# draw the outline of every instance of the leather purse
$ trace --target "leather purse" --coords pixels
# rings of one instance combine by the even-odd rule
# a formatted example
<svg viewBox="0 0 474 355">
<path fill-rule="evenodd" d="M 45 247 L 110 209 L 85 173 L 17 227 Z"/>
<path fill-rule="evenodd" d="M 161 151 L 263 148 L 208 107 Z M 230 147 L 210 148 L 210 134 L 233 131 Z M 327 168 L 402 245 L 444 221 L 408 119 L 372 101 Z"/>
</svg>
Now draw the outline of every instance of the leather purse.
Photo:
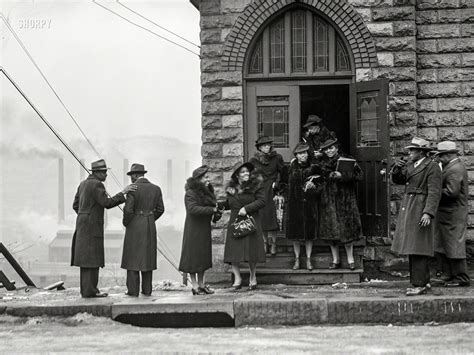
<svg viewBox="0 0 474 355">
<path fill-rule="evenodd" d="M 238 216 L 235 220 L 231 225 L 232 237 L 238 239 L 242 238 L 246 236 L 255 232 L 256 232 L 256 226 L 254 218 L 248 215 L 244 216 Z"/>
</svg>

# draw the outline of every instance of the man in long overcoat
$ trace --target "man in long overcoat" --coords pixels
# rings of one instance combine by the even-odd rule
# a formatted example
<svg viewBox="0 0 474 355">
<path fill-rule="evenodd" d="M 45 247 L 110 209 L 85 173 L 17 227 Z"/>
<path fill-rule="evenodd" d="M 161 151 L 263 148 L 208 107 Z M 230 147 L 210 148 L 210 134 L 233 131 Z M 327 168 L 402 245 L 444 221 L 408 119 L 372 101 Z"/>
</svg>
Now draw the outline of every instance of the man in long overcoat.
<svg viewBox="0 0 474 355">
<path fill-rule="evenodd" d="M 441 198 L 436 216 L 435 241 L 435 255 L 442 267 L 443 274 L 441 279 L 446 282 L 446 286 L 469 286 L 470 282 L 469 276 L 467 271 L 466 256 L 466 239 L 468 212 L 468 175 L 465 167 L 458 155 L 458 150 L 454 142 L 446 141 L 438 143 L 436 156 L 442 165 L 442 189 Z"/>
<path fill-rule="evenodd" d="M 142 294 L 148 296 L 152 294 L 152 273 L 157 267 L 157 235 L 155 222 L 164 212 L 164 206 L 160 187 L 151 183 L 151 182 L 143 176 L 147 172 L 143 164 L 132 164 L 130 171 L 126 174 L 131 177 L 132 182 L 137 186 L 137 190 L 129 193 L 127 197 L 124 209 L 123 224 L 126 228 L 121 267 L 127 270 L 127 295 L 136 297 L 139 295 L 140 283 L 140 271 L 142 279 Z"/>
<path fill-rule="evenodd" d="M 416 287 L 407 289 L 407 295 L 425 294 L 430 283 L 429 260 L 434 254 L 434 224 L 432 220 L 436 215 L 441 193 L 441 171 L 437 163 L 428 158 L 427 154 L 431 149 L 428 141 L 415 137 L 407 147 L 411 161 L 407 164 L 401 160 L 396 163 L 392 169 L 392 182 L 405 185 L 405 190 L 398 217 L 396 229 L 391 249 L 396 253 L 409 256 L 410 276 L 410 283 Z"/>
<path fill-rule="evenodd" d="M 108 169 L 104 160 L 101 159 L 92 163 L 91 168 L 91 173 L 86 180 L 82 181 L 79 186 L 73 202 L 73 209 L 77 213 L 76 226 L 72 242 L 71 265 L 80 267 L 80 288 L 82 297 L 106 297 L 108 293 L 101 293 L 97 288 L 99 277 L 99 268 L 104 266 L 104 208 L 109 209 L 119 205 L 125 201 L 125 195 L 136 187 L 129 185 L 121 192 L 112 197 L 108 197 L 103 183 L 106 179 Z"/>
</svg>

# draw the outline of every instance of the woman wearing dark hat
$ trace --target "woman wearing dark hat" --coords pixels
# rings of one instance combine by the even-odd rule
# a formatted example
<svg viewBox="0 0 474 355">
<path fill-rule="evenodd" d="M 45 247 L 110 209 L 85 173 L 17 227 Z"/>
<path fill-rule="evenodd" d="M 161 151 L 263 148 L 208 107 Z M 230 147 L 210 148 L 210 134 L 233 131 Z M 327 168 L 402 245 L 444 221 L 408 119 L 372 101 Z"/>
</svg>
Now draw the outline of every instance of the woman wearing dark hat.
<svg viewBox="0 0 474 355">
<path fill-rule="evenodd" d="M 231 264 L 234 277 L 234 282 L 233 287 L 237 289 L 241 288 L 242 279 L 241 277 L 239 263 L 243 262 L 247 262 L 250 268 L 249 289 L 252 290 L 257 287 L 256 272 L 256 267 L 257 263 L 265 262 L 265 252 L 260 219 L 260 211 L 265 207 L 265 194 L 264 189 L 261 183 L 261 178 L 252 173 L 255 169 L 252 163 L 248 163 L 239 164 L 232 174 L 231 179 L 227 186 L 226 191 L 227 198 L 225 202 L 221 203 L 222 207 L 230 210 L 230 217 L 228 225 L 224 253 L 224 262 Z M 251 215 L 255 221 L 256 231 L 244 237 L 238 238 L 233 237 L 232 232 L 232 225 L 238 216 L 246 216 Z"/>
<path fill-rule="evenodd" d="M 279 176 L 284 166 L 284 162 L 282 156 L 275 151 L 272 146 L 273 140 L 267 136 L 263 136 L 258 138 L 255 145 L 257 149 L 254 156 L 249 161 L 254 165 L 256 173 L 260 174 L 262 176 L 263 180 L 262 184 L 265 192 L 265 207 L 260 211 L 263 234 L 265 243 L 265 247 L 267 247 L 268 237 L 269 232 L 271 235 L 271 254 L 276 255 L 276 235 L 271 231 L 277 231 L 279 228 L 277 217 L 275 204 L 273 200 L 274 196 L 274 189 L 278 188 Z"/>
<path fill-rule="evenodd" d="M 339 151 L 338 139 L 334 138 L 326 141 L 321 145 L 321 150 L 324 154 L 320 162 L 321 171 L 325 181 L 325 184 L 321 194 L 319 208 L 319 238 L 328 242 L 330 246 L 333 258 L 333 261 L 329 268 L 332 269 L 340 268 L 341 263 L 339 253 L 339 245 L 344 245 L 346 251 L 348 264 L 351 270 L 355 269 L 353 253 L 353 242 L 361 238 L 362 230 L 360 216 L 356 196 L 356 185 L 358 181 L 362 180 L 363 173 L 356 161 L 348 157 L 344 157 Z M 341 160 L 345 158 L 345 162 Z"/>
<path fill-rule="evenodd" d="M 187 181 L 185 188 L 185 202 L 186 214 L 179 270 L 185 273 L 189 273 L 192 283 L 192 295 L 213 294 L 214 292 L 208 286 L 204 284 L 204 271 L 212 267 L 211 221 L 214 214 L 218 213 L 216 200 L 213 187 L 210 183 L 208 172 L 209 168 L 204 165 L 193 171 L 192 176 Z"/>
<path fill-rule="evenodd" d="M 300 268 L 300 243 L 305 242 L 306 258 L 306 268 L 312 271 L 311 255 L 312 253 L 313 241 L 316 237 L 317 229 L 317 196 L 316 192 L 317 188 L 315 184 L 318 177 L 314 175 L 314 182 L 307 179 L 316 172 L 317 167 L 310 164 L 309 153 L 309 146 L 304 143 L 299 143 L 294 150 L 295 157 L 290 164 L 288 175 L 288 207 L 286 237 L 293 242 L 293 246 L 295 257 L 293 269 L 296 270 Z"/>
</svg>

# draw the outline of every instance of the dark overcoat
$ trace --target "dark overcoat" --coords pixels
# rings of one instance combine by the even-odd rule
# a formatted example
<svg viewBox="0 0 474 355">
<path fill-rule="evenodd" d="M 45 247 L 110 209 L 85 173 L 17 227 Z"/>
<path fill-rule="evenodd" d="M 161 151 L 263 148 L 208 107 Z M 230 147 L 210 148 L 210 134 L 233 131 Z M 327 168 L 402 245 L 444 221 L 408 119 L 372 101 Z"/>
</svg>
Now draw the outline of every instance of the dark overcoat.
<svg viewBox="0 0 474 355">
<path fill-rule="evenodd" d="M 232 180 L 228 185 L 226 192 L 227 198 L 225 202 L 221 204 L 225 209 L 230 210 L 230 216 L 227 231 L 224 252 L 224 262 L 229 263 L 249 262 L 262 263 L 266 260 L 262 230 L 260 218 L 260 211 L 265 205 L 265 195 L 263 186 L 261 184 L 260 179 L 257 175 L 252 174 L 251 179 L 247 182 L 241 185 L 238 184 Z M 256 232 L 239 239 L 233 238 L 231 230 L 231 226 L 237 217 L 239 210 L 245 206 L 247 213 L 255 219 L 256 225 Z"/>
<path fill-rule="evenodd" d="M 466 258 L 466 238 L 468 211 L 468 176 L 466 168 L 460 159 L 456 158 L 447 164 L 442 171 L 442 187 L 441 198 L 435 220 L 435 251 L 444 254 L 449 258 L 463 259 Z"/>
<path fill-rule="evenodd" d="M 410 163 L 404 167 L 400 168 L 395 166 L 392 170 L 392 181 L 397 184 L 405 184 L 405 191 L 399 212 L 394 238 L 392 244 L 392 251 L 404 255 L 417 255 L 434 256 L 434 234 L 435 224 L 433 220 L 428 227 L 423 227 L 419 224 L 423 214 L 427 213 L 433 218 L 435 217 L 441 194 L 441 170 L 437 163 L 427 157 L 415 168 L 414 163 Z"/>
<path fill-rule="evenodd" d="M 109 209 L 125 202 L 125 197 L 121 192 L 112 197 L 108 197 L 104 185 L 98 178 L 93 175 L 89 175 L 87 179 L 81 182 L 76 193 L 73 204 L 73 209 L 77 214 L 75 231 L 72 242 L 71 265 L 86 268 L 91 268 L 104 267 L 104 208 Z"/>
<path fill-rule="evenodd" d="M 319 161 L 321 172 L 324 178 L 325 184 L 320 196 L 319 211 L 319 229 L 318 238 L 332 244 L 345 244 L 360 239 L 362 235 L 362 229 L 360 215 L 357 202 L 356 189 L 357 182 L 363 180 L 363 173 L 357 162 L 354 166 L 353 171 L 343 171 L 340 179 L 336 179 L 329 177 L 330 173 L 336 171 L 337 163 L 337 159 L 342 155 L 337 155 L 331 158 L 325 156 Z"/>
<path fill-rule="evenodd" d="M 164 212 L 164 206 L 160 187 L 151 183 L 145 178 L 139 178 L 135 183 L 137 186 L 137 190 L 128 193 L 124 209 L 123 220 L 123 224 L 126 228 L 123 250 L 121 267 L 126 270 L 139 271 L 149 271 L 157 269 L 157 235 L 155 222 Z"/>
<path fill-rule="evenodd" d="M 296 158 L 290 164 L 288 171 L 287 203 L 286 238 L 292 240 L 314 240 L 317 235 L 317 230 L 318 210 L 317 206 L 318 200 L 317 196 L 308 194 L 303 191 L 305 180 L 310 176 L 316 173 L 315 166 L 311 166 L 309 161 L 300 164 Z"/>
<path fill-rule="evenodd" d="M 254 165 L 256 173 L 260 174 L 263 179 L 262 185 L 265 193 L 265 207 L 260 210 L 260 215 L 263 231 L 273 231 L 279 229 L 276 212 L 276 207 L 273 200 L 274 196 L 273 186 L 274 181 L 278 187 L 278 185 L 280 178 L 280 174 L 283 168 L 284 164 L 282 156 L 273 150 L 267 154 L 257 151 L 254 156 L 249 161 Z"/>
<path fill-rule="evenodd" d="M 212 250 L 211 227 L 211 221 L 216 205 L 216 200 L 212 185 L 205 186 L 199 179 L 188 178 L 185 188 L 186 192 L 184 198 L 186 213 L 179 270 L 188 273 L 197 273 L 202 272 L 212 267 Z"/>
</svg>

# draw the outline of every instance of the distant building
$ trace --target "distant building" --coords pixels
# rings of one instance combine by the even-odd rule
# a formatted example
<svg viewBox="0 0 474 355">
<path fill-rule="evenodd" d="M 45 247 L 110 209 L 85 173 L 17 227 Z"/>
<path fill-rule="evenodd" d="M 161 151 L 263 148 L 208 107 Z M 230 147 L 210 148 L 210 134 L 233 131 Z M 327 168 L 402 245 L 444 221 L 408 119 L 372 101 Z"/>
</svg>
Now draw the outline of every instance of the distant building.
<svg viewBox="0 0 474 355">
<path fill-rule="evenodd" d="M 230 176 L 231 168 L 236 162 L 249 158 L 254 152 L 254 142 L 260 134 L 274 137 L 276 149 L 289 161 L 292 150 L 302 134 L 302 127 L 309 113 L 319 114 L 328 128 L 335 131 L 341 142 L 343 150 L 357 158 L 361 163 L 366 177 L 359 190 L 360 206 L 367 243 L 363 254 L 370 259 L 385 260 L 402 189 L 390 186 L 385 175 L 379 174 L 382 169 L 387 168 L 394 156 L 400 155 L 409 139 L 415 134 L 433 141 L 448 139 L 456 141 L 464 153 L 463 160 L 470 171 L 471 193 L 468 237 L 472 254 L 474 238 L 474 130 L 474 6 L 471 0 L 299 0 L 190 0 L 201 15 L 202 152 L 203 162 L 212 168 L 213 181 L 220 191 Z M 222 227 L 214 231 L 214 250 L 217 259 L 221 259 L 225 231 Z"/>
</svg>

